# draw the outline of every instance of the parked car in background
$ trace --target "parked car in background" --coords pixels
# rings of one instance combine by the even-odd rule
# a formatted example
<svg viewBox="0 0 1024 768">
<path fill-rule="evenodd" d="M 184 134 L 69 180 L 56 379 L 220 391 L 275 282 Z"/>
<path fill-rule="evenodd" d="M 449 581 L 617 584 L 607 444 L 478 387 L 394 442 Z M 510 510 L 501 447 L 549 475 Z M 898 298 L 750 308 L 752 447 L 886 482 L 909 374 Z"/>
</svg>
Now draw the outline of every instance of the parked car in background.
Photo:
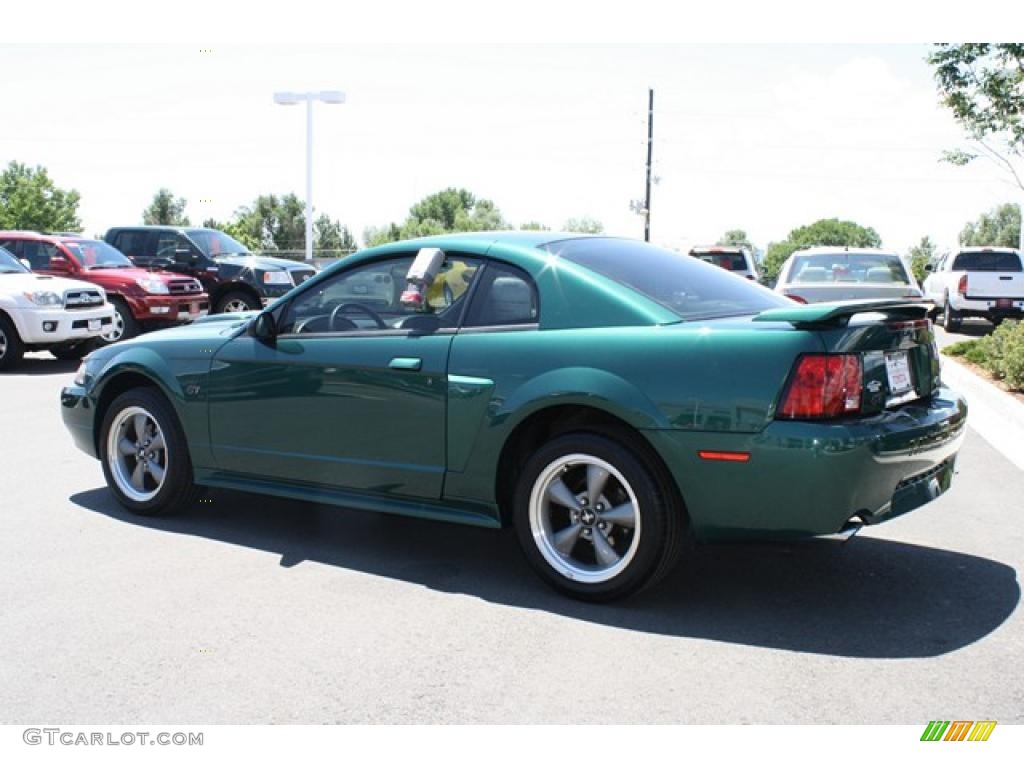
<svg viewBox="0 0 1024 768">
<path fill-rule="evenodd" d="M 936 304 L 936 317 L 941 311 L 943 327 L 948 330 L 956 330 L 964 317 L 982 317 L 996 324 L 1007 318 L 1024 318 L 1024 276 L 1020 251 L 1006 248 L 990 247 L 967 247 L 944 255 L 934 263 L 926 266 L 928 274 L 924 282 L 924 293 Z"/>
<path fill-rule="evenodd" d="M 526 558 L 547 583 L 577 598 L 606 601 L 654 584 L 678 563 L 691 539 L 812 536 L 885 521 L 925 504 L 949 488 L 966 424 L 966 402 L 939 381 L 939 360 L 925 306 L 894 300 L 801 306 L 752 281 L 740 280 L 709 264 L 634 240 L 535 232 L 446 235 L 393 243 L 357 253 L 313 278 L 255 317 L 215 316 L 102 349 L 89 356 L 61 398 L 63 418 L 77 446 L 98 459 L 115 500 L 132 512 L 151 516 L 188 508 L 199 484 L 238 489 L 348 508 L 377 510 L 484 526 L 514 525 Z M 431 296 L 437 283 L 454 287 Z"/>
<path fill-rule="evenodd" d="M 752 253 L 747 249 L 741 246 L 714 245 L 716 246 L 699 246 L 691 248 L 689 255 L 755 281 L 759 279 L 756 261 Z"/>
<path fill-rule="evenodd" d="M 318 270 L 312 265 L 287 259 L 255 256 L 243 245 L 225 233 L 207 228 L 157 226 L 111 227 L 103 238 L 141 267 L 167 269 L 194 277 L 200 281 L 209 295 L 212 313 L 235 312 L 260 309 L 314 275 Z"/>
<path fill-rule="evenodd" d="M 102 287 L 113 309 L 113 322 L 102 335 L 103 342 L 111 343 L 132 337 L 143 331 L 191 321 L 207 314 L 210 300 L 197 279 L 162 271 L 150 271 L 137 267 L 120 252 L 104 241 L 86 238 L 80 235 L 52 235 L 20 231 L 0 231 L 0 244 L 28 262 L 34 272 L 84 280 Z"/>
<path fill-rule="evenodd" d="M 93 341 L 113 322 L 111 306 L 106 302 L 102 288 L 79 281 L 35 274 L 8 250 L 0 247 L 0 371 L 15 368 L 26 351 L 48 350 L 59 359 L 77 359 L 91 350 Z"/>
<path fill-rule="evenodd" d="M 831 247 L 817 247 L 795 251 L 783 264 L 775 287 L 776 291 L 801 303 L 829 302 L 856 299 L 892 299 L 921 300 L 923 295 L 905 261 L 895 253 L 874 249 Z"/>
</svg>

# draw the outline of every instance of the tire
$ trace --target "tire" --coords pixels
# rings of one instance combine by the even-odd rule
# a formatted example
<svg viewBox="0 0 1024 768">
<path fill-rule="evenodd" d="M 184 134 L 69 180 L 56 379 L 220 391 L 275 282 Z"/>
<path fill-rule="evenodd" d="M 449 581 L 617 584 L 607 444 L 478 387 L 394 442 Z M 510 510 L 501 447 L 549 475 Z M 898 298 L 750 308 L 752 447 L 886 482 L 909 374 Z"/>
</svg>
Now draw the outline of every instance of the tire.
<svg viewBox="0 0 1024 768">
<path fill-rule="evenodd" d="M 951 308 L 948 295 L 944 298 L 943 317 L 943 321 L 942 325 L 944 330 L 948 332 L 956 331 L 960 326 L 961 322 L 959 317 L 957 317 L 955 311 Z"/>
<path fill-rule="evenodd" d="M 13 323 L 4 315 L 0 313 L 0 371 L 11 370 L 21 362 L 25 351 L 24 345 Z"/>
<path fill-rule="evenodd" d="M 218 300 L 214 309 L 215 314 L 230 312 L 235 312 L 257 310 L 261 308 L 260 302 L 254 299 L 247 293 L 240 291 L 229 291 Z"/>
<path fill-rule="evenodd" d="M 79 360 L 86 355 L 96 347 L 96 342 L 92 339 L 84 341 L 55 347 L 49 349 L 50 354 L 59 360 L 66 361 L 72 361 Z"/>
<path fill-rule="evenodd" d="M 123 299 L 115 297 L 109 300 L 114 310 L 112 329 L 99 337 L 101 345 L 111 344 L 131 338 L 139 334 L 140 326 L 132 314 L 128 305 Z"/>
<path fill-rule="evenodd" d="M 106 482 L 117 501 L 128 510 L 139 515 L 156 516 L 177 512 L 190 506 L 194 502 L 197 491 L 185 437 L 174 411 L 163 395 L 153 388 L 137 388 L 121 394 L 110 405 L 103 420 L 99 441 L 100 457 Z M 137 455 L 121 449 L 125 442 L 134 443 L 133 450 L 146 445 L 140 438 L 151 440 L 154 448 L 144 463 Z M 153 467 L 163 467 L 162 478 L 152 471 Z M 155 447 L 162 435 L 163 448 Z M 141 426 L 142 434 L 137 431 Z"/>
<path fill-rule="evenodd" d="M 625 441 L 602 434 L 574 432 L 551 439 L 529 457 L 516 483 L 513 513 L 517 536 L 528 562 L 545 582 L 557 590 L 576 599 L 598 602 L 621 598 L 654 585 L 677 565 L 689 526 L 685 512 L 667 480 L 654 470 L 655 462 Z M 599 502 L 585 497 L 591 483 L 600 490 Z"/>
</svg>

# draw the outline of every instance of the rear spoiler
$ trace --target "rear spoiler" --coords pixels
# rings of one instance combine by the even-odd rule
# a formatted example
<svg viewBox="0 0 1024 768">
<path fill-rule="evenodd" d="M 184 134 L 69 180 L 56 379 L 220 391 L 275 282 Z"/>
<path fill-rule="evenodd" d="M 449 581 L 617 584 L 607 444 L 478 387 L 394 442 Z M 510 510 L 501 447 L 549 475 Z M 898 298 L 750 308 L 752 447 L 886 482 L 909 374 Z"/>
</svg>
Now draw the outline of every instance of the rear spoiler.
<svg viewBox="0 0 1024 768">
<path fill-rule="evenodd" d="M 925 318 L 932 307 L 928 302 L 886 299 L 878 300 L 860 300 L 812 304 L 796 304 L 792 306 L 767 310 L 754 317 L 754 321 L 769 322 L 790 322 L 795 328 L 840 327 L 845 326 L 853 315 L 864 313 L 882 313 L 895 320 L 915 320 Z"/>
</svg>

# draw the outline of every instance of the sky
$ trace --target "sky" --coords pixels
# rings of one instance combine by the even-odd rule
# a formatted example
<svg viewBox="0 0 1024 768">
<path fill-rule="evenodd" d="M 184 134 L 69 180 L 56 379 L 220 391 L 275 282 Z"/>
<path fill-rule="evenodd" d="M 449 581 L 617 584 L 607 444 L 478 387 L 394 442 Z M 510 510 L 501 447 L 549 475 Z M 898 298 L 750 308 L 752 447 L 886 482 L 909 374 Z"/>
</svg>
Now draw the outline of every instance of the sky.
<svg viewBox="0 0 1024 768">
<path fill-rule="evenodd" d="M 676 249 L 716 241 L 727 229 L 742 228 L 760 248 L 819 218 L 838 217 L 876 228 L 888 248 L 903 251 L 926 235 L 943 247 L 953 247 L 962 226 L 994 206 L 1024 197 L 983 159 L 964 169 L 939 162 L 941 151 L 964 144 L 962 131 L 938 100 L 925 45 L 647 44 L 222 45 L 211 42 L 187 45 L 6 45 L 0 48 L 0 166 L 13 160 L 46 167 L 57 185 L 78 189 L 85 233 L 100 234 L 111 226 L 137 223 L 157 188 L 166 187 L 188 200 L 187 212 L 195 224 L 209 217 L 224 221 L 259 194 L 305 191 L 305 107 L 274 105 L 271 94 L 279 90 L 345 90 L 345 105 L 316 104 L 314 111 L 314 205 L 361 236 L 365 227 L 404 219 L 410 206 L 426 195 L 452 185 L 492 200 L 514 226 L 534 219 L 558 230 L 569 217 L 594 216 L 612 234 L 642 238 L 644 220 L 630 210 L 630 201 L 644 197 L 648 87 L 655 91 L 651 240 Z"/>
</svg>

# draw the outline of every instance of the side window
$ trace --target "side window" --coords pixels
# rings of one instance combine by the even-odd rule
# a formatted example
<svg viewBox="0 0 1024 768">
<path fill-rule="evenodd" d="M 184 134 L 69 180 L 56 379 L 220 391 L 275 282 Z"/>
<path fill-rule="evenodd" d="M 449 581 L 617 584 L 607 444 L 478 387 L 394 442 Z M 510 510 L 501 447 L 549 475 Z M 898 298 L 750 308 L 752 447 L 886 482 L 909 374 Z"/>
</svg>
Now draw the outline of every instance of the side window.
<svg viewBox="0 0 1024 768">
<path fill-rule="evenodd" d="M 480 327 L 532 324 L 539 322 L 539 302 L 536 288 L 531 278 L 524 272 L 517 268 L 491 261 L 483 274 L 482 282 L 478 288 L 470 306 L 467 317 L 462 326 L 467 327 Z"/>
<path fill-rule="evenodd" d="M 51 244 L 35 241 L 23 241 L 21 258 L 24 258 L 28 260 L 33 270 L 46 270 L 50 269 L 50 258 L 57 253 L 57 248 Z"/>
<path fill-rule="evenodd" d="M 184 237 L 177 233 L 173 232 L 159 232 L 156 237 L 155 258 L 173 261 L 175 256 L 175 252 L 179 248 L 193 249 L 192 245 Z"/>
<path fill-rule="evenodd" d="M 140 258 L 145 259 L 148 255 L 145 249 L 146 239 L 148 235 L 148 231 L 144 230 L 125 230 L 118 233 L 115 237 L 112 245 L 123 253 L 131 258 Z"/>
<path fill-rule="evenodd" d="M 21 253 L 22 252 L 21 245 L 21 241 L 15 240 L 5 240 L 0 242 L 0 248 L 6 249 L 8 251 L 17 258 L 22 258 Z"/>
<path fill-rule="evenodd" d="M 455 325 L 470 284 L 479 267 L 478 259 L 449 256 L 427 294 L 425 312 L 417 312 L 402 305 L 401 296 L 406 287 L 406 277 L 415 256 L 411 254 L 359 266 L 342 272 L 312 289 L 305 291 L 287 306 L 279 326 L 279 333 L 286 334 L 405 330 L 427 332 Z"/>
</svg>

